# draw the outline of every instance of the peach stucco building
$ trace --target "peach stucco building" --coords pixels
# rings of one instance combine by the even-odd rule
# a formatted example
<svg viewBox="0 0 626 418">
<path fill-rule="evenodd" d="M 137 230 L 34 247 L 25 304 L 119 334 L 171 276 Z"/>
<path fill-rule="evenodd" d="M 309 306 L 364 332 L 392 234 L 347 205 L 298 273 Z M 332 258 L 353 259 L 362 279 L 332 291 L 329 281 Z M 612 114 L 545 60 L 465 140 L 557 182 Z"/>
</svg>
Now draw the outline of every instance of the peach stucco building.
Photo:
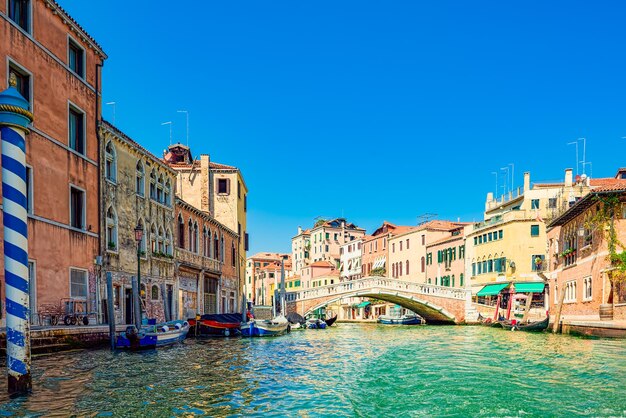
<svg viewBox="0 0 626 418">
<path fill-rule="evenodd" d="M 100 224 L 98 143 L 97 128 L 100 115 L 101 68 L 107 56 L 95 40 L 54 1 L 34 1 L 20 2 L 17 9 L 7 10 L 8 1 L 1 1 L 0 6 L 0 90 L 8 87 L 9 71 L 17 75 L 17 89 L 29 101 L 34 118 L 26 143 L 28 224 L 31 316 L 34 323 L 38 322 L 38 310 L 47 305 L 60 306 L 61 299 L 70 298 L 87 302 L 90 310 L 96 310 L 96 277 L 100 269 L 94 262 L 99 253 Z"/>
<path fill-rule="evenodd" d="M 375 274 L 387 277 L 391 277 L 389 259 L 390 239 L 396 235 L 405 233 L 415 228 L 410 226 L 398 226 L 387 221 L 383 221 L 382 225 L 373 232 L 370 236 L 364 237 L 362 247 L 362 274 L 363 277 L 373 274 L 372 270 Z"/>
<path fill-rule="evenodd" d="M 603 205 L 600 200 L 612 196 L 617 197 L 621 203 L 614 222 L 617 240 L 626 243 L 626 180 L 620 179 L 605 180 L 594 182 L 603 185 L 596 187 L 586 196 L 549 224 L 547 233 L 549 246 L 547 262 L 548 266 L 547 276 L 550 289 L 551 315 L 555 315 L 559 299 L 563 296 L 562 319 L 587 320 L 600 320 L 600 305 L 612 305 L 615 319 L 626 319 L 626 285 L 622 282 L 612 285 L 609 277 L 615 268 L 608 259 L 609 254 L 605 228 L 594 227 L 592 218 Z M 617 252 L 624 251 L 618 245 Z"/>
</svg>

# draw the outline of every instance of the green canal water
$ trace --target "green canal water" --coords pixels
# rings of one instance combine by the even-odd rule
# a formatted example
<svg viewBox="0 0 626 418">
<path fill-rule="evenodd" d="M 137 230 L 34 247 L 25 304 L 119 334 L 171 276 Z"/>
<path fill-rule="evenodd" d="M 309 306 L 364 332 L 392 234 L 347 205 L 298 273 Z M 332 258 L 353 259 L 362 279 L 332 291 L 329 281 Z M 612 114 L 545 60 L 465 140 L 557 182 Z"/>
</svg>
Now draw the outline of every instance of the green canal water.
<svg viewBox="0 0 626 418">
<path fill-rule="evenodd" d="M 138 353 L 112 353 L 107 350 L 77 351 L 38 357 L 33 362 L 34 393 L 26 398 L 12 399 L 0 394 L 0 416 L 131 416 L 154 417 L 187 416 L 293 416 L 311 417 L 378 416 L 626 416 L 626 343 L 622 340 L 590 340 L 558 335 L 515 332 L 479 327 L 387 327 L 379 325 L 340 324 L 332 329 L 299 331 L 274 339 L 217 339 L 205 341 L 188 340 L 183 344 L 157 351 Z"/>
</svg>

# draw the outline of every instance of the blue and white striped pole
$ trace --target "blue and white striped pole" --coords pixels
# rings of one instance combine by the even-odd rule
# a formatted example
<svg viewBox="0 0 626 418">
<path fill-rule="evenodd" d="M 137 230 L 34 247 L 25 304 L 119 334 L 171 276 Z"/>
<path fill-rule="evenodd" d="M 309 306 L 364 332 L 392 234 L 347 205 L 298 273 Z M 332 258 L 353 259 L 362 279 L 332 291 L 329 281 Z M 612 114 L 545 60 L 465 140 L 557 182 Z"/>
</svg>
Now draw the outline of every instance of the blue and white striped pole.
<svg viewBox="0 0 626 418">
<path fill-rule="evenodd" d="M 25 136 L 28 132 L 28 125 L 34 120 L 29 108 L 29 104 L 16 89 L 17 81 L 13 72 L 10 76 L 9 88 L 0 94 L 0 121 L 3 219 L 6 314 L 6 334 L 7 356 L 8 388 L 9 393 L 27 393 L 33 388 L 30 371 L 31 359 L 30 347 L 28 245 L 27 230 L 27 200 L 25 148 Z"/>
</svg>

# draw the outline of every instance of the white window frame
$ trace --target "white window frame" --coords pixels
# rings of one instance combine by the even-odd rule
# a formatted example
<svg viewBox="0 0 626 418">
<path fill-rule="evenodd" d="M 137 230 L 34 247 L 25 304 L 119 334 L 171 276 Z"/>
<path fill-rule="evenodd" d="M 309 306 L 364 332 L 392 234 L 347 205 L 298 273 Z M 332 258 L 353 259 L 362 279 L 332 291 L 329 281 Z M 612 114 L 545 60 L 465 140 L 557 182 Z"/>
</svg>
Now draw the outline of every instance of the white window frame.
<svg viewBox="0 0 626 418">
<path fill-rule="evenodd" d="M 87 207 L 86 209 L 87 203 L 87 197 L 86 190 L 74 184 L 70 183 L 68 191 L 69 191 L 68 201 L 69 205 L 69 218 L 68 225 L 70 229 L 83 231 L 87 231 Z M 82 228 L 77 228 L 72 225 L 72 204 L 71 192 L 72 188 L 79 190 L 83 193 L 83 201 L 82 216 L 83 224 Z"/>
<path fill-rule="evenodd" d="M 68 99 L 67 114 L 67 141 L 68 150 L 82 157 L 87 158 L 88 153 L 87 146 L 87 133 L 88 129 L 87 124 L 87 112 L 73 102 Z M 83 152 L 82 154 L 73 148 L 72 148 L 70 140 L 70 111 L 72 108 L 76 111 L 82 114 L 83 120 L 83 133 L 82 137 L 83 145 Z"/>
<path fill-rule="evenodd" d="M 84 47 L 74 38 L 68 34 L 67 37 L 67 68 L 74 74 L 81 79 L 85 80 L 86 76 L 86 52 Z M 70 44 L 73 43 L 77 48 L 81 50 L 82 54 L 82 58 L 83 74 L 80 74 L 73 70 L 70 65 Z"/>
<path fill-rule="evenodd" d="M 576 303 L 577 299 L 577 281 L 575 280 L 571 280 L 564 283 L 565 287 L 565 294 L 564 303 Z"/>
<path fill-rule="evenodd" d="M 592 276 L 588 276 L 583 279 L 583 293 L 582 300 L 585 301 L 591 301 L 593 298 L 593 281 Z M 589 295 L 586 294 L 589 293 Z"/>
<path fill-rule="evenodd" d="M 77 267 L 70 267 L 69 270 L 69 275 L 68 279 L 69 285 L 69 297 L 72 298 L 82 300 L 87 300 L 89 296 L 89 279 L 88 270 L 86 269 L 81 268 Z M 72 293 L 72 272 L 73 270 L 78 271 L 80 271 L 84 273 L 86 288 L 86 293 L 87 293 L 85 297 L 81 296 L 73 296 Z"/>
<path fill-rule="evenodd" d="M 9 6 L 10 8 L 10 0 L 6 0 L 6 16 L 8 21 L 17 28 L 21 31 L 26 33 L 30 37 L 32 37 L 33 30 L 33 12 L 32 14 L 33 6 L 33 0 L 29 0 L 28 15 L 28 29 L 26 30 L 21 27 L 18 23 L 13 21 L 10 17 Z"/>
<path fill-rule="evenodd" d="M 26 74 L 29 78 L 29 97 L 25 98 L 29 101 L 30 109 L 31 113 L 34 113 L 34 77 L 32 72 L 28 70 L 22 65 L 21 65 L 15 60 L 7 56 L 6 61 L 6 75 L 8 80 L 11 70 L 11 66 L 16 67 L 18 71 Z"/>
</svg>

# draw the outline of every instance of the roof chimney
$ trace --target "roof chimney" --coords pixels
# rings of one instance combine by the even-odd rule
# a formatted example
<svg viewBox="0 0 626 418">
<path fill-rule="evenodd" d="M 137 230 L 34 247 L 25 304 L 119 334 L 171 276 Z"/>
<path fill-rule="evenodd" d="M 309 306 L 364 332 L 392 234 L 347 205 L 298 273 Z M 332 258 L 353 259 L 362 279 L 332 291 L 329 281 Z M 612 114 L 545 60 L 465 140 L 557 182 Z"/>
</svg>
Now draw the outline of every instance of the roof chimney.
<svg viewBox="0 0 626 418">
<path fill-rule="evenodd" d="M 572 185 L 573 180 L 572 169 L 570 168 L 566 169 L 565 170 L 565 175 L 564 186 L 567 187 L 571 187 Z"/>
<path fill-rule="evenodd" d="M 302 234 L 302 230 L 301 226 L 298 226 L 298 235 Z"/>
<path fill-rule="evenodd" d="M 530 174 L 529 172 L 525 172 L 524 175 L 524 193 L 530 190 Z"/>
</svg>

